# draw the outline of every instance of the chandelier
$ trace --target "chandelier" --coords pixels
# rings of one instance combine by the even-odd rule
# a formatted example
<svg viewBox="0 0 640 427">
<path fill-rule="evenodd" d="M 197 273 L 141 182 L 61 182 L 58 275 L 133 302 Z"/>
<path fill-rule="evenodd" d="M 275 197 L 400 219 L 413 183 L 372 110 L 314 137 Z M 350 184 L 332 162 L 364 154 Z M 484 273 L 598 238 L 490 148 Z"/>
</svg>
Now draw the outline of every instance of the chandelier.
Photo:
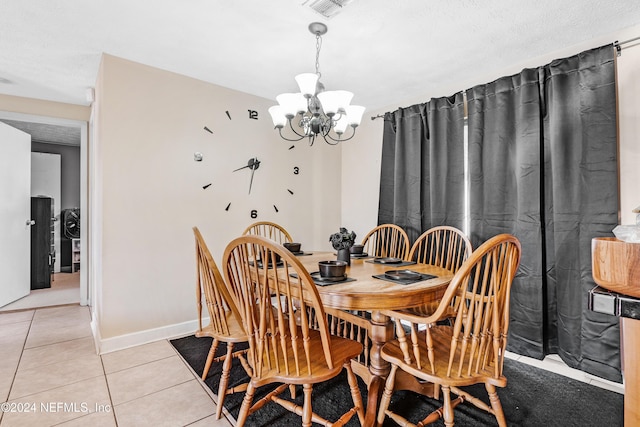
<svg viewBox="0 0 640 427">
<path fill-rule="evenodd" d="M 353 138 L 356 127 L 360 124 L 365 107 L 350 104 L 353 93 L 343 90 L 325 91 L 324 86 L 320 81 L 319 59 L 322 42 L 322 37 L 328 30 L 326 24 L 316 22 L 309 24 L 309 31 L 316 36 L 316 52 L 315 73 L 303 73 L 294 77 L 300 89 L 300 93 L 284 93 L 275 97 L 279 104 L 268 108 L 274 124 L 282 138 L 288 141 L 299 141 L 307 137 L 311 146 L 314 142 L 317 136 L 321 136 L 327 144 L 334 145 Z M 288 136 L 283 135 L 283 129 L 287 124 L 292 134 Z M 352 127 L 350 136 L 343 138 L 348 127 Z"/>
</svg>

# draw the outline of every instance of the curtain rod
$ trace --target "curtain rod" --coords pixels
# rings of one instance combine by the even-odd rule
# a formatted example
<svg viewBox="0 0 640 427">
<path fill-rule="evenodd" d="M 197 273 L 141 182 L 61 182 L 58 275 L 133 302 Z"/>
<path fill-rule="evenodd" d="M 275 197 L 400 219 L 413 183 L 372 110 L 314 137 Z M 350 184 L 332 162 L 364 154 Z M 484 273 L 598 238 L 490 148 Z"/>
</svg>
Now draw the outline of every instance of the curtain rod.
<svg viewBox="0 0 640 427">
<path fill-rule="evenodd" d="M 638 41 L 640 41 L 640 36 L 639 36 L 621 42 L 617 41 L 618 40 L 614 41 L 613 45 L 616 50 L 617 54 L 617 56 L 621 56 L 621 52 L 622 46 L 623 45 L 631 43 Z M 384 115 L 379 114 L 375 116 L 371 116 L 371 120 L 375 120 L 379 118 L 384 118 Z M 463 91 L 463 95 L 466 98 L 466 93 L 467 92 Z M 465 100 L 465 105 L 466 103 L 466 99 Z"/>
<path fill-rule="evenodd" d="M 623 45 L 638 41 L 640 40 L 640 36 L 633 38 L 629 39 L 622 42 L 618 42 L 617 40 L 613 43 L 617 53 L 617 57 L 621 55 L 622 45 Z"/>
</svg>

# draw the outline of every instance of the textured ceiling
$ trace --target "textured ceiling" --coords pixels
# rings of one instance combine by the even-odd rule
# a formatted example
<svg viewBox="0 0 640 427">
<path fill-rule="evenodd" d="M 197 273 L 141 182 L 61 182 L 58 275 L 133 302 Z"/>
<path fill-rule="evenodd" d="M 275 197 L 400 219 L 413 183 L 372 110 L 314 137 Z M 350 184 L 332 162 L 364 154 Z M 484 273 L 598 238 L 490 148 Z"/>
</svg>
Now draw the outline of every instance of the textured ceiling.
<svg viewBox="0 0 640 427">
<path fill-rule="evenodd" d="M 81 142 L 81 132 L 80 127 L 63 126 L 57 125 L 38 123 L 34 123 L 14 120 L 0 119 L 1 122 L 30 134 L 32 142 L 38 142 L 79 146 Z"/>
<path fill-rule="evenodd" d="M 320 67 L 326 89 L 346 89 L 355 93 L 353 102 L 373 111 L 416 96 L 447 96 L 442 90 L 471 82 L 478 76 L 494 75 L 516 64 L 640 24 L 640 0 L 468 0 L 446 1 L 405 0 L 353 0 L 334 17 L 327 19 L 311 10 L 306 0 L 92 0 L 40 0 L 14 1 L 4 0 L 0 8 L 0 93 L 11 95 L 87 105 L 87 89 L 94 86 L 101 56 L 103 52 L 274 100 L 278 93 L 296 90 L 294 75 L 315 70 L 315 37 L 306 30 L 311 21 L 327 22 L 330 31 L 323 38 Z"/>
</svg>

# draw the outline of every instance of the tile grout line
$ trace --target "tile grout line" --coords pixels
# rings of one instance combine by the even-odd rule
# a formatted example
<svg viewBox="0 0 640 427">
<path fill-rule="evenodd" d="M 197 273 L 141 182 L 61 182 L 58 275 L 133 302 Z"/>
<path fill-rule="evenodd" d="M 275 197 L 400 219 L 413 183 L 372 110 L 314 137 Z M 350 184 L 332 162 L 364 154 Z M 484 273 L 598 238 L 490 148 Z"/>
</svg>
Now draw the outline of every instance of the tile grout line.
<svg viewBox="0 0 640 427">
<path fill-rule="evenodd" d="M 111 406 L 112 410 L 112 413 L 114 421 L 116 427 L 118 426 L 118 421 L 115 410 L 115 406 L 113 402 L 111 391 L 107 377 L 106 370 L 105 371 L 103 356 L 99 354 L 101 366 L 102 366 L 103 375 L 107 390 L 107 393 L 109 397 L 109 402 Z"/>
<path fill-rule="evenodd" d="M 22 349 L 20 353 L 20 357 L 16 366 L 10 388 L 9 389 L 6 401 L 8 402 L 11 395 L 19 367 L 23 357 L 25 350 L 28 350 L 45 347 L 49 345 L 53 345 L 64 342 L 68 342 L 80 339 L 84 339 L 87 337 L 78 338 L 56 342 L 28 348 L 26 348 L 26 343 L 28 339 L 36 316 L 36 312 L 40 309 L 52 308 L 50 307 L 39 307 L 41 308 L 36 308 L 21 310 L 19 311 L 25 311 L 32 310 L 33 313 L 29 322 L 29 327 L 22 345 Z M 106 377 L 104 374 L 104 367 L 102 375 L 98 375 L 52 388 L 44 391 L 50 391 L 62 388 L 71 384 L 75 384 L 92 378 L 104 377 L 106 384 Z M 78 417 L 63 421 L 53 425 L 59 425 L 90 415 L 90 413 Z M 42 391 L 32 393 L 18 397 L 10 400 L 22 399 L 41 393 Z M 0 416 L 0 425 L 1 427 L 4 414 L 3 412 Z M 114 423 L 115 421 L 115 413 L 114 415 Z M 115 426 L 117 427 L 117 421 Z"/>
<path fill-rule="evenodd" d="M 8 392 L 6 397 L 5 402 L 9 402 L 12 390 L 14 385 L 17 372 L 25 350 L 25 346 L 33 323 L 33 319 L 35 316 L 35 310 L 33 310 L 33 313 L 29 322 L 29 327 L 25 335 L 24 340 L 22 344 L 22 348 L 20 352 L 20 356 L 18 359 Z M 3 410 L 1 415 L 0 413 L 0 424 L 1 424 L 4 414 Z"/>
<path fill-rule="evenodd" d="M 169 338 L 165 341 L 167 341 L 174 351 L 179 358 L 190 371 L 198 383 L 205 393 L 209 396 L 216 406 L 218 405 L 218 397 L 213 390 L 209 388 L 201 377 L 197 374 L 193 368 L 184 358 L 171 343 Z M 227 409 L 223 406 L 222 414 L 231 425 L 231 426 L 235 427 L 237 423 L 235 419 Z"/>
</svg>

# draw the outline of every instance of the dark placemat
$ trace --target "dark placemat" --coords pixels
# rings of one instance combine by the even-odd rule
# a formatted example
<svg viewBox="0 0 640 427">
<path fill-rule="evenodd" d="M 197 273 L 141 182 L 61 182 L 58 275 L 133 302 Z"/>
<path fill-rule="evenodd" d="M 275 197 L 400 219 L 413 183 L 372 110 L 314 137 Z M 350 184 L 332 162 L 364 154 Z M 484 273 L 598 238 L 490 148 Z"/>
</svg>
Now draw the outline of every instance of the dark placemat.
<svg viewBox="0 0 640 427">
<path fill-rule="evenodd" d="M 356 281 L 357 279 L 349 277 L 345 278 L 344 280 L 336 281 L 332 281 L 322 280 L 318 277 L 314 277 L 317 275 L 319 276 L 319 272 L 311 272 L 310 275 L 317 287 L 318 286 L 326 286 L 339 284 L 343 284 L 349 282 Z M 296 273 L 291 273 L 290 276 L 296 278 L 298 277 Z"/>
<path fill-rule="evenodd" d="M 420 273 L 420 278 L 410 279 L 394 279 L 389 277 L 384 274 L 374 275 L 372 277 L 382 280 L 388 281 L 394 283 L 403 285 L 407 285 L 435 278 L 438 276 L 428 274 L 424 274 Z"/>
<path fill-rule="evenodd" d="M 399 267 L 416 264 L 416 262 L 414 261 L 402 261 L 397 263 L 385 262 L 380 262 L 375 260 L 379 258 L 381 259 L 385 258 L 389 258 L 387 257 L 378 257 L 372 260 L 368 260 L 365 262 L 376 264 L 388 266 L 393 267 Z"/>
<path fill-rule="evenodd" d="M 313 253 L 309 252 L 299 251 L 301 252 L 291 252 L 296 256 L 306 256 L 313 255 Z"/>
<path fill-rule="evenodd" d="M 373 256 L 366 253 L 361 253 L 363 254 L 351 254 L 351 259 L 357 260 L 358 259 L 364 259 L 373 258 Z"/>
<path fill-rule="evenodd" d="M 280 268 L 284 266 L 284 262 L 281 260 L 276 263 L 276 268 Z M 262 269 L 264 266 L 263 267 L 263 262 L 260 260 L 257 262 L 258 268 Z M 249 261 L 249 265 L 253 267 L 254 263 L 253 261 Z M 273 268 L 273 264 L 269 263 L 268 268 L 269 269 Z"/>
</svg>

